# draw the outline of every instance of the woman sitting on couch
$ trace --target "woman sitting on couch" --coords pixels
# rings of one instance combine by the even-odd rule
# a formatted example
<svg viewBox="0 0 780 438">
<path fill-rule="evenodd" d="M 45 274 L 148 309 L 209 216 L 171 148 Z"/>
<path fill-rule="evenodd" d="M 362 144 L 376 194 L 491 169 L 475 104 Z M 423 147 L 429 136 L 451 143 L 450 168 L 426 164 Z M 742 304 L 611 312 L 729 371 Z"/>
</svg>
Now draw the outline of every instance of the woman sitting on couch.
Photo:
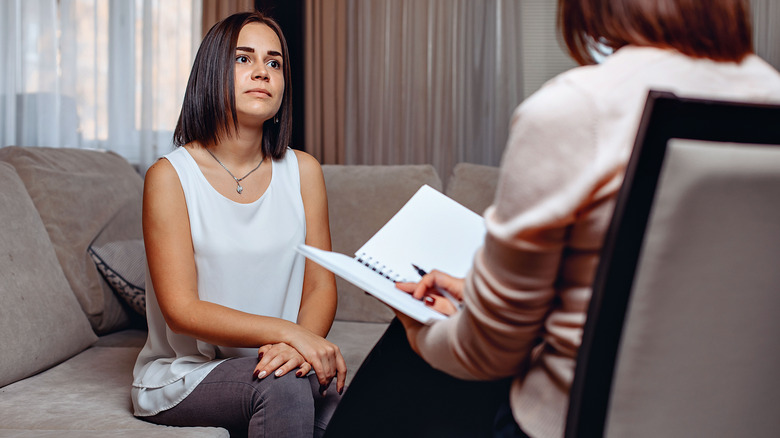
<svg viewBox="0 0 780 438">
<path fill-rule="evenodd" d="M 346 366 L 338 347 L 325 339 L 336 311 L 336 289 L 333 275 L 295 253 L 300 243 L 331 249 L 324 180 L 319 164 L 310 155 L 289 149 L 291 122 L 290 68 L 287 46 L 277 23 L 255 12 L 232 15 L 214 26 L 202 42 L 192 70 L 173 142 L 179 147 L 154 164 L 146 174 L 143 201 L 143 231 L 148 262 L 147 301 L 148 339 L 135 364 L 132 393 L 135 415 L 158 424 L 180 426 L 220 426 L 235 436 L 309 437 L 325 428 L 327 411 L 315 420 L 315 402 L 332 410 L 344 385 Z"/>
</svg>

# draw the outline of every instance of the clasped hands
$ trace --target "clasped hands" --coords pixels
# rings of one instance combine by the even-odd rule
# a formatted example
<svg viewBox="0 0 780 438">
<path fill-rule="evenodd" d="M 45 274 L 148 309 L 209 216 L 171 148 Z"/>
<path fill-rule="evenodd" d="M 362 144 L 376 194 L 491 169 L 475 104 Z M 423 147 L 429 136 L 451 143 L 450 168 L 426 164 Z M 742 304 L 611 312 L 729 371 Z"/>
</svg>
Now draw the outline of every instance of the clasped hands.
<svg viewBox="0 0 780 438">
<path fill-rule="evenodd" d="M 258 363 L 255 368 L 254 377 L 259 379 L 266 378 L 271 372 L 275 377 L 280 377 L 297 368 L 296 377 L 303 377 L 314 369 L 320 384 L 320 392 L 325 396 L 325 391 L 334 377 L 337 379 L 337 392 L 342 393 L 345 381 L 346 365 L 338 346 L 309 332 L 309 336 L 302 336 L 296 343 L 298 348 L 285 342 L 265 345 L 258 349 Z M 456 299 L 462 302 L 463 296 L 464 280 L 435 270 L 423 276 L 419 282 L 400 282 L 395 284 L 398 289 L 410 294 L 432 308 L 446 315 L 452 315 L 458 311 L 457 307 L 442 295 L 440 291 L 444 289 Z M 424 325 L 402 313 L 394 310 L 398 318 L 404 326 L 411 346 L 419 354 L 416 344 L 416 334 Z M 313 337 L 320 339 L 306 339 Z"/>
<path fill-rule="evenodd" d="M 263 345 L 258 350 L 258 362 L 254 372 L 254 378 L 263 379 L 272 373 L 276 377 L 280 377 L 296 369 L 295 373 L 296 377 L 305 377 L 313 368 L 320 384 L 320 392 L 324 397 L 332 379 L 337 378 L 337 390 L 340 395 L 345 385 L 346 365 L 338 347 L 321 337 L 322 342 L 307 342 L 307 340 L 299 341 L 306 356 L 293 346 L 284 342 Z"/>
</svg>

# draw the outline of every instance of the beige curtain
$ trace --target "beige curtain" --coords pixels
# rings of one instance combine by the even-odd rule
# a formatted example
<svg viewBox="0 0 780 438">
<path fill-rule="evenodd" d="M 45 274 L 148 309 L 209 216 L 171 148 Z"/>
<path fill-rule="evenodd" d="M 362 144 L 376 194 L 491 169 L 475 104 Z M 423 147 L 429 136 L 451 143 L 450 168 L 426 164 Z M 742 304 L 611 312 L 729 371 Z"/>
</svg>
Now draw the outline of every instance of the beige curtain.
<svg viewBox="0 0 780 438">
<path fill-rule="evenodd" d="M 525 33 L 546 29 L 544 37 L 555 32 L 555 3 L 546 0 L 323 0 L 307 0 L 306 130 L 306 149 L 325 163 L 366 164 L 431 163 L 442 178 L 447 179 L 454 164 L 461 161 L 493 165 L 499 164 L 507 138 L 512 112 L 524 97 L 539 87 L 544 80 L 572 66 L 573 62 L 560 49 L 554 36 L 541 50 L 530 50 L 524 39 L 536 40 Z"/>
<path fill-rule="evenodd" d="M 202 36 L 205 36 L 212 26 L 221 20 L 234 13 L 248 11 L 254 11 L 254 0 L 202 0 L 203 7 L 202 18 Z"/>
<path fill-rule="evenodd" d="M 386 164 L 429 163 L 434 165 L 442 179 L 447 179 L 454 164 L 461 161 L 495 165 L 499 163 L 506 141 L 511 112 L 523 97 L 520 24 L 520 2 L 495 0 L 400 0 L 386 1 L 352 0 L 348 28 L 352 34 L 348 40 L 347 101 L 345 159 L 348 164 Z"/>
<path fill-rule="evenodd" d="M 753 11 L 754 45 L 756 53 L 777 69 L 780 69 L 780 1 L 774 0 L 751 0 Z"/>
<path fill-rule="evenodd" d="M 347 50 L 347 0 L 307 0 L 305 16 L 305 97 L 305 145 L 307 151 L 313 155 L 324 164 L 346 164 L 345 149 L 346 88 Z"/>
</svg>

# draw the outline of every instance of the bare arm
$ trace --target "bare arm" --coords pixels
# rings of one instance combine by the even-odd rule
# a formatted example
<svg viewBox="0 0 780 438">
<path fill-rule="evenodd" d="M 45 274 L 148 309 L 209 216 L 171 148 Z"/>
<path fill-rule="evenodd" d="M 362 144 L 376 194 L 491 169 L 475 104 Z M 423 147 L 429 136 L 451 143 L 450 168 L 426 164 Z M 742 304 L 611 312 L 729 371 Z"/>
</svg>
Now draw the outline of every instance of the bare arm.
<svg viewBox="0 0 780 438">
<path fill-rule="evenodd" d="M 337 301 L 337 292 L 334 274 L 314 262 L 306 260 L 302 299 L 297 322 L 304 327 L 321 336 L 326 336 L 329 331 L 336 313 Z M 311 156 L 302 152 L 296 151 L 299 164 L 301 183 L 301 192 L 305 210 L 307 231 L 305 244 L 325 250 L 331 250 L 327 197 L 323 175 L 319 163 Z"/>
</svg>

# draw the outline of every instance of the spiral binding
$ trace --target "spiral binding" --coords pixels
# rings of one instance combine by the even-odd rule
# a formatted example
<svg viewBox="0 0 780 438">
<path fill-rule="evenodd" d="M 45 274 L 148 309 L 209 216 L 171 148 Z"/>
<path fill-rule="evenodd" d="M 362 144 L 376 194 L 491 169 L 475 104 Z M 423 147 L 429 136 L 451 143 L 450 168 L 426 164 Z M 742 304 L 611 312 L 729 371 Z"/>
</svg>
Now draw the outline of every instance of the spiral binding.
<svg viewBox="0 0 780 438">
<path fill-rule="evenodd" d="M 393 274 L 393 270 L 388 268 L 387 266 L 383 264 L 380 267 L 380 262 L 372 257 L 364 253 L 362 253 L 355 258 L 360 263 L 371 269 L 373 271 L 391 281 L 401 281 L 399 274 Z"/>
</svg>

